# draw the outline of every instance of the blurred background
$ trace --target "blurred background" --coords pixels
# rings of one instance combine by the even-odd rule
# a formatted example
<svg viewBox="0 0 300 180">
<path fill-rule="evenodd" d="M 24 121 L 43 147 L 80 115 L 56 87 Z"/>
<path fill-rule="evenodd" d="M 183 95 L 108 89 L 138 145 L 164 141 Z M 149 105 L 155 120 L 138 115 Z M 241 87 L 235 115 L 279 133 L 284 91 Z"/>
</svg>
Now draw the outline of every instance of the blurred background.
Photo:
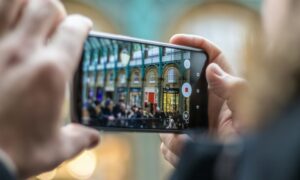
<svg viewBox="0 0 300 180">
<path fill-rule="evenodd" d="M 247 54 L 247 44 L 255 36 L 254 27 L 259 25 L 260 21 L 260 16 L 261 0 L 160 0 L 62 0 L 69 14 L 78 13 L 90 17 L 94 22 L 94 30 L 125 35 L 154 40 L 167 42 L 172 35 L 178 33 L 186 33 L 200 35 L 205 37 L 217 44 L 224 52 L 228 60 L 233 67 L 236 73 L 242 75 L 243 69 L 243 59 L 245 59 Z M 155 133 L 108 133 L 102 133 L 102 141 L 100 145 L 93 150 L 85 151 L 77 157 L 70 161 L 66 162 L 59 167 L 52 171 L 38 176 L 32 179 L 41 179 L 45 180 L 56 179 L 75 179 L 108 180 L 161 180 L 168 179 L 173 169 L 163 158 L 160 152 L 160 142 L 159 135 Z M 66 100 L 65 112 L 67 118 L 69 104 Z"/>
</svg>

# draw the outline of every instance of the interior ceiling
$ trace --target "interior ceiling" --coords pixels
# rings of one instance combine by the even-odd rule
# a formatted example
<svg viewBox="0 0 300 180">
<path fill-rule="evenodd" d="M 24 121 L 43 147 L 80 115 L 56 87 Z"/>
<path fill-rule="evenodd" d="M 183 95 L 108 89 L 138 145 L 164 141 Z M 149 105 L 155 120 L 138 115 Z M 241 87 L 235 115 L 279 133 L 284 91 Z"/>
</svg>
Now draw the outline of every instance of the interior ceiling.
<svg viewBox="0 0 300 180">
<path fill-rule="evenodd" d="M 123 34 L 142 38 L 159 39 L 164 30 L 170 25 L 170 23 L 179 18 L 183 15 L 190 11 L 192 7 L 198 6 L 204 3 L 211 3 L 226 2 L 233 3 L 240 6 L 243 6 L 257 12 L 259 12 L 262 0 L 171 0 L 173 1 L 167 0 L 71 0 L 74 2 L 79 1 L 83 3 L 92 7 L 103 14 L 111 20 L 117 28 L 119 32 Z"/>
</svg>

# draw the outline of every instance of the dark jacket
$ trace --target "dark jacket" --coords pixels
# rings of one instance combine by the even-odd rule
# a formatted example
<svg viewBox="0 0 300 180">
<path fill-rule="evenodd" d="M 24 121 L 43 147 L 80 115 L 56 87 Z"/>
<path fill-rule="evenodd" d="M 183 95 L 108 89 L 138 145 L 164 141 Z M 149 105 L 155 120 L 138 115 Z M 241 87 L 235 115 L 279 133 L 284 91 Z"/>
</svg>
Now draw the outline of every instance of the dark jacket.
<svg viewBox="0 0 300 180">
<path fill-rule="evenodd" d="M 243 138 L 240 142 L 226 146 L 209 140 L 204 140 L 193 142 L 188 142 L 183 150 L 181 159 L 171 180 L 258 180 L 300 180 L 300 101 L 297 101 L 289 106 L 282 115 L 272 121 L 272 123 L 255 136 Z"/>
<path fill-rule="evenodd" d="M 10 172 L 4 164 L 0 161 L 0 180 L 16 180 L 16 177 L 12 174 Z"/>
</svg>

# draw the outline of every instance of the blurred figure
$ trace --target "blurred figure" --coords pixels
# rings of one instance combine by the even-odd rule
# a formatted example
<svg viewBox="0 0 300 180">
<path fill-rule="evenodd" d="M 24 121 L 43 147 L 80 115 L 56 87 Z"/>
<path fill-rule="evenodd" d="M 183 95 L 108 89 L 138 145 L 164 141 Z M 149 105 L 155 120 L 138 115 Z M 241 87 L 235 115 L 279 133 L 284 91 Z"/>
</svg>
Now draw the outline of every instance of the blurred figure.
<svg viewBox="0 0 300 180">
<path fill-rule="evenodd" d="M 97 109 L 97 102 L 95 101 L 90 100 L 89 104 L 88 102 L 88 106 L 87 111 L 88 109 L 90 119 L 97 119 L 99 114 L 99 109 Z"/>
<path fill-rule="evenodd" d="M 161 149 L 165 159 L 177 167 L 176 171 L 172 179 L 177 180 L 186 179 L 239 180 L 295 180 L 300 179 L 299 171 L 300 149 L 300 123 L 299 119 L 300 115 L 300 48 L 300 1 L 296 0 L 266 0 L 264 7 L 264 31 L 265 42 L 257 43 L 254 52 L 257 56 L 252 59 L 248 67 L 248 82 L 231 75 L 221 51 L 209 41 L 200 37 L 183 35 L 172 37 L 171 42 L 178 44 L 194 46 L 206 50 L 209 54 L 211 64 L 208 66 L 206 74 L 210 90 L 210 102 L 216 101 L 209 105 L 209 121 L 215 121 L 216 127 L 210 127 L 212 134 L 217 136 L 219 140 L 201 138 L 201 142 L 186 135 L 161 135 L 162 142 Z M 222 108 L 216 109 L 217 100 L 221 102 Z M 214 99 L 211 95 L 216 95 L 220 99 Z M 241 138 L 242 134 L 246 136 Z"/>
<path fill-rule="evenodd" d="M 118 103 L 113 107 L 113 113 L 115 117 L 115 118 L 119 118 L 127 116 L 126 115 L 126 108 L 125 110 L 126 106 L 125 103 L 123 99 L 120 99 Z"/>
<path fill-rule="evenodd" d="M 151 105 L 150 104 L 146 104 L 145 107 L 144 117 L 147 118 L 153 118 L 154 116 L 151 111 Z"/>
<path fill-rule="evenodd" d="M 88 108 L 87 108 L 89 116 L 88 122 L 89 124 L 98 125 L 99 123 L 101 124 L 103 123 L 102 118 L 102 112 L 100 102 L 97 100 L 93 101 L 92 101 L 88 104 Z"/>
<path fill-rule="evenodd" d="M 135 118 L 135 115 L 137 111 L 137 109 L 136 105 L 133 105 L 130 109 L 130 111 L 128 113 L 128 118 L 132 118 L 131 119 Z"/>
<path fill-rule="evenodd" d="M 138 111 L 136 112 L 136 116 L 134 116 L 138 119 L 140 119 L 144 117 L 144 112 L 143 108 L 139 107 L 138 106 Z"/>
<path fill-rule="evenodd" d="M 107 123 L 108 126 L 115 124 L 114 123 L 115 118 L 113 113 L 113 109 L 114 105 L 113 106 L 113 101 L 112 101 L 109 99 L 105 101 L 105 106 L 102 111 L 102 117 L 103 121 Z"/>
<path fill-rule="evenodd" d="M 164 128 L 166 127 L 165 123 L 166 124 L 165 122 L 166 120 L 166 116 L 164 112 L 162 111 L 161 111 L 160 107 L 156 107 L 156 111 L 155 112 L 154 117 L 158 124 L 156 125 L 160 128 Z"/>
<path fill-rule="evenodd" d="M 157 118 L 161 119 L 165 119 L 166 117 L 165 113 L 162 111 L 161 111 L 160 107 L 157 107 L 156 110 L 154 117 Z"/>
</svg>

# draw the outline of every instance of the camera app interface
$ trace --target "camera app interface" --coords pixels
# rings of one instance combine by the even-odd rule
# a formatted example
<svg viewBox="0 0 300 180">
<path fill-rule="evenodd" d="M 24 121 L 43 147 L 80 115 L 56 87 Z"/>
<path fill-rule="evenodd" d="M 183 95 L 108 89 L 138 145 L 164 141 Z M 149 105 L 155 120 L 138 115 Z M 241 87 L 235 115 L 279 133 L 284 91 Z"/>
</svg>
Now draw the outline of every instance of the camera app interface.
<svg viewBox="0 0 300 180">
<path fill-rule="evenodd" d="M 131 42 L 106 38 L 92 37 L 91 35 L 86 42 L 83 56 L 81 69 L 82 75 L 82 86 L 81 120 L 83 124 L 99 127 L 110 127 L 136 129 L 159 129 L 180 130 L 188 128 L 189 124 L 190 102 L 190 97 L 192 93 L 192 88 L 190 82 L 190 71 L 192 59 L 192 54 L 199 52 L 141 43 Z"/>
</svg>

